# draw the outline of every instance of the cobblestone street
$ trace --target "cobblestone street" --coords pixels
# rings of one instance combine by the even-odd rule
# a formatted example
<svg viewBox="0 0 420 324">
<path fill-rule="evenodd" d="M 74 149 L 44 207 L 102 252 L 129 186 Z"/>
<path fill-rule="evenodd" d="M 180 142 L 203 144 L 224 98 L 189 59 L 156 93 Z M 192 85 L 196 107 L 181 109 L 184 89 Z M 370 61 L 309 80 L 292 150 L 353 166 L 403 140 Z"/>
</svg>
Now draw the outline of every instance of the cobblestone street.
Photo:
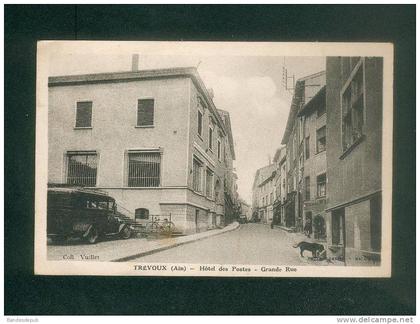
<svg viewBox="0 0 420 324">
<path fill-rule="evenodd" d="M 278 228 L 270 229 L 269 225 L 255 224 L 244 224 L 237 230 L 228 233 L 192 243 L 147 256 L 134 260 L 141 262 L 168 262 L 191 263 L 230 264 L 283 265 L 314 265 L 314 261 L 309 264 L 306 261 L 306 256 L 310 256 L 308 251 L 304 259 L 300 258 L 298 249 L 293 248 L 293 246 L 299 238 L 294 234 L 288 233 Z"/>
<path fill-rule="evenodd" d="M 85 261 L 113 261 L 177 263 L 238 264 L 269 265 L 327 265 L 340 266 L 343 262 L 312 261 L 310 252 L 305 251 L 303 259 L 299 254 L 299 249 L 292 246 L 303 240 L 311 241 L 299 233 L 289 233 L 279 228 L 270 229 L 268 225 L 249 223 L 251 224 L 243 224 L 237 229 L 216 235 L 218 230 L 205 232 L 177 238 L 164 238 L 158 239 L 134 238 L 127 240 L 106 240 L 93 245 L 87 244 L 82 241 L 71 241 L 60 245 L 48 244 L 48 260 Z M 139 254 L 144 254 L 143 256 L 135 257 Z"/>
</svg>

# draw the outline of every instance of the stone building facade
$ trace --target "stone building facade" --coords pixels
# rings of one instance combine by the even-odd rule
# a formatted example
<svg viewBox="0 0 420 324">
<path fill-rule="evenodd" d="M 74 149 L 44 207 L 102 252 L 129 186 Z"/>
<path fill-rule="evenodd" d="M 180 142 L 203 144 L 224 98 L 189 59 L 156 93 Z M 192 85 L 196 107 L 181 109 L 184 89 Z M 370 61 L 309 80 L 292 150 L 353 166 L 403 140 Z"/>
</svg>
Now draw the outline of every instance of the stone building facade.
<svg viewBox="0 0 420 324">
<path fill-rule="evenodd" d="M 226 180 L 233 177 L 231 163 L 225 163 L 227 153 L 234 159 L 232 136 L 230 126 L 220 115 L 213 102 L 211 92 L 208 91 L 195 68 L 172 68 L 164 69 L 82 75 L 56 76 L 49 78 L 48 130 L 49 134 L 48 179 L 49 183 L 59 183 L 97 188 L 106 191 L 133 217 L 146 220 L 153 215 L 170 215 L 177 229 L 185 233 L 199 232 L 225 223 L 225 208 Z"/>
<path fill-rule="evenodd" d="M 327 233 L 329 250 L 334 252 L 337 257 L 341 257 L 347 265 L 364 265 L 379 264 L 381 252 L 381 230 L 382 218 L 381 213 L 382 171 L 382 129 L 383 107 L 382 99 L 383 75 L 383 59 L 375 57 L 328 57 L 326 63 L 326 73 L 327 77 L 326 94 L 327 125 L 335 125 L 327 128 L 327 138 L 332 140 L 327 140 L 327 171 L 328 179 L 327 194 L 328 198 L 327 207 Z"/>
<path fill-rule="evenodd" d="M 255 176 L 253 186 L 253 194 L 252 209 L 253 217 L 254 221 L 261 222 L 265 224 L 270 224 L 273 219 L 273 208 L 275 197 L 275 189 L 274 180 L 276 172 L 275 164 L 270 164 L 257 170 Z"/>
<path fill-rule="evenodd" d="M 298 117 L 303 119 L 303 161 L 303 177 L 302 181 L 303 189 L 302 193 L 303 205 L 302 217 L 304 225 L 309 224 L 310 228 L 310 235 L 313 239 L 324 241 L 326 238 L 325 210 L 327 194 L 327 181 L 326 144 L 327 140 L 326 133 L 327 129 L 326 120 L 325 87 L 324 86 L 306 103 L 298 113 Z"/>
<path fill-rule="evenodd" d="M 286 200 L 282 205 L 285 211 L 284 222 L 286 227 L 296 231 L 302 232 L 304 227 L 303 198 L 303 191 L 304 187 L 303 180 L 303 175 L 305 163 L 304 160 L 304 142 L 305 138 L 304 131 L 304 116 L 298 115 L 301 110 L 320 90 L 325 84 L 325 71 L 323 71 L 297 80 L 285 131 L 282 139 L 281 144 L 286 145 L 286 184 L 287 196 Z"/>
<path fill-rule="evenodd" d="M 278 225 L 285 226 L 285 209 L 284 205 L 286 201 L 287 194 L 286 189 L 286 145 L 277 150 L 274 156 L 273 161 L 276 166 L 276 174 L 274 179 L 275 195 L 275 200 L 273 206 L 274 213 L 273 218 L 274 225 Z"/>
</svg>

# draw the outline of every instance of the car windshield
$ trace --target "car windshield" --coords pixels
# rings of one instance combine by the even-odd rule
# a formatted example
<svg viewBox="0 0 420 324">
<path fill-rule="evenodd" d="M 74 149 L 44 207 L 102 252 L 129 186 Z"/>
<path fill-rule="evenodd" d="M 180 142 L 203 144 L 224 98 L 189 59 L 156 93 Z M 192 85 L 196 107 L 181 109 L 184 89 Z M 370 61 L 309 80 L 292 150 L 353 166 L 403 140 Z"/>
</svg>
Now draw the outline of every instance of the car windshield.
<svg viewBox="0 0 420 324">
<path fill-rule="evenodd" d="M 91 209 L 99 209 L 108 210 L 112 209 L 113 204 L 109 201 L 99 201 L 96 199 L 87 199 L 86 202 L 86 208 Z"/>
</svg>

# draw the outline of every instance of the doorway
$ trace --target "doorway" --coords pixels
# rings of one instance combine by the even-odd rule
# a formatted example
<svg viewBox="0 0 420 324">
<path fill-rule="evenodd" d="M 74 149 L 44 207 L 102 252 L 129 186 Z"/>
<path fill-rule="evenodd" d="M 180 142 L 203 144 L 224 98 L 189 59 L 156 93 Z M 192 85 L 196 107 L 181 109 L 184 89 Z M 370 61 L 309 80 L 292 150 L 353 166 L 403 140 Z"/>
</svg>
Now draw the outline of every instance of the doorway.
<svg viewBox="0 0 420 324">
<path fill-rule="evenodd" d="M 336 210 L 332 210 L 332 244 L 338 247 L 342 247 L 342 257 L 344 261 L 345 259 L 345 250 L 346 246 L 345 241 L 346 240 L 345 235 L 345 211 L 344 207 Z"/>
<path fill-rule="evenodd" d="M 324 240 L 326 235 L 325 234 L 326 230 L 325 226 L 325 222 L 324 218 L 320 215 L 316 215 L 314 218 L 313 224 L 314 234 L 314 238 L 318 240 Z"/>
<path fill-rule="evenodd" d="M 200 232 L 199 227 L 199 212 L 200 212 L 197 208 L 195 211 L 195 231 L 196 233 Z"/>
</svg>

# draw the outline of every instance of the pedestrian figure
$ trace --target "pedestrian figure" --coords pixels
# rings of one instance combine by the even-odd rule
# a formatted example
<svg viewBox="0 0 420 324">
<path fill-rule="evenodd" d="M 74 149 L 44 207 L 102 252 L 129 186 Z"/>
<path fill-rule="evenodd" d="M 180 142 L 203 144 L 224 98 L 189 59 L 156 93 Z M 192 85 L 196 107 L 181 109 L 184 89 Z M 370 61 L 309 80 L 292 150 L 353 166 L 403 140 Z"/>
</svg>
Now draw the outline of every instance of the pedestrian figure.
<svg viewBox="0 0 420 324">
<path fill-rule="evenodd" d="M 304 234 L 309 238 L 311 237 L 312 227 L 310 220 L 307 220 L 304 227 Z"/>
</svg>

